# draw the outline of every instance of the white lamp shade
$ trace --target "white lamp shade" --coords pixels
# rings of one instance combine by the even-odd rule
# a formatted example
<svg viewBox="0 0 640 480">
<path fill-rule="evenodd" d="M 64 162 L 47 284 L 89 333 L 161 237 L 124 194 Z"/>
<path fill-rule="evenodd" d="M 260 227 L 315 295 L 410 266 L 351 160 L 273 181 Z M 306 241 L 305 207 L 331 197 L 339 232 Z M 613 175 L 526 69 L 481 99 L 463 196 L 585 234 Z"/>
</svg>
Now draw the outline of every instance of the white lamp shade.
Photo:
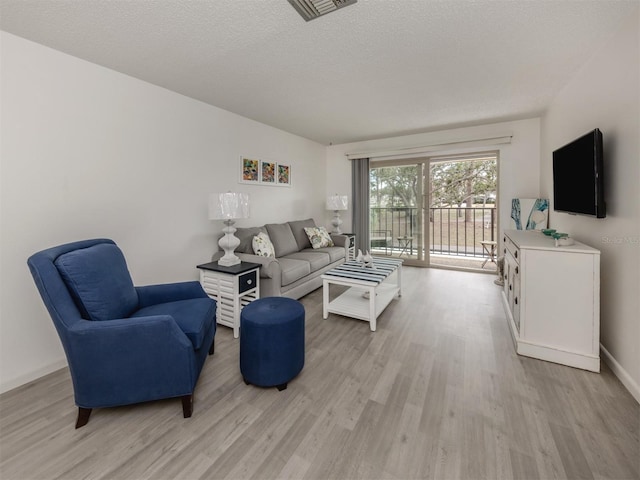
<svg viewBox="0 0 640 480">
<path fill-rule="evenodd" d="M 214 220 L 223 220 L 245 218 L 249 218 L 249 195 L 244 193 L 236 193 L 228 192 L 226 193 L 212 193 L 209 197 L 209 219 Z"/>
<path fill-rule="evenodd" d="M 339 195 L 335 194 L 337 195 L 327 196 L 326 207 L 329 210 L 347 210 L 348 204 L 348 197 L 345 195 Z"/>
</svg>

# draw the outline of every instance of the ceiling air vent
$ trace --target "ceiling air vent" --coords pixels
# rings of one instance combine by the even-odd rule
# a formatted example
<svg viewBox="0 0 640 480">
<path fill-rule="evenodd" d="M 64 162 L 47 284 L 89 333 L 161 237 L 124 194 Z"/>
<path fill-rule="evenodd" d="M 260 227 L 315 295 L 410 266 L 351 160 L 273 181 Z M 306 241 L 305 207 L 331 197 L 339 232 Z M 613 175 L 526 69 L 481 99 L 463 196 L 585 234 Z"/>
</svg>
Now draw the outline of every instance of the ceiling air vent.
<svg viewBox="0 0 640 480">
<path fill-rule="evenodd" d="M 357 0 L 287 0 L 306 21 L 309 21 L 326 14 L 357 2 Z"/>
</svg>

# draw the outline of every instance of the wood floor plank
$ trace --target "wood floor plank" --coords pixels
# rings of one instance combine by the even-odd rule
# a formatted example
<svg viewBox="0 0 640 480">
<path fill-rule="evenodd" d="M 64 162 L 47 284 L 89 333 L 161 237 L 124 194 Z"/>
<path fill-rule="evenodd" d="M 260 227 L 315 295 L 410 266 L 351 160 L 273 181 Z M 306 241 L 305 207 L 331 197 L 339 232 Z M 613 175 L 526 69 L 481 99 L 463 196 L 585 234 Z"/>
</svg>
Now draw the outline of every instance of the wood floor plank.
<svg viewBox="0 0 640 480">
<path fill-rule="evenodd" d="M 193 416 L 184 420 L 178 399 L 94 411 L 87 426 L 74 429 L 76 410 L 68 369 L 63 369 L 0 396 L 0 479 L 5 480 L 60 479 L 261 479 L 438 479 L 640 479 L 640 406 L 604 364 L 600 375 L 516 355 L 493 275 L 407 267 L 403 269 L 403 297 L 392 301 L 379 319 L 377 332 L 371 332 L 368 323 L 334 315 L 323 321 L 321 288 L 301 299 L 306 311 L 305 367 L 283 392 L 244 385 L 239 369 L 239 342 L 228 328 L 218 327 L 215 355 L 207 359 L 196 389 Z"/>
</svg>

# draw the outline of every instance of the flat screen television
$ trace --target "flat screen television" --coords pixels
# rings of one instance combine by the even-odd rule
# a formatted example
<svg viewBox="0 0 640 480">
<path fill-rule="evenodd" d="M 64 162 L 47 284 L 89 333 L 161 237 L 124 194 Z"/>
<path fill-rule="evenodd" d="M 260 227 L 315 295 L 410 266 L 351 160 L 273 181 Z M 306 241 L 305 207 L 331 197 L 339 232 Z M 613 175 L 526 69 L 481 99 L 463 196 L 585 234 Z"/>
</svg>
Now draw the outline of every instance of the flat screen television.
<svg viewBox="0 0 640 480">
<path fill-rule="evenodd" d="M 553 176 L 554 210 L 571 214 L 588 215 L 603 219 L 606 215 L 606 208 L 604 199 L 603 154 L 603 140 L 601 131 L 597 128 L 590 132 L 554 151 L 553 156 Z"/>
</svg>

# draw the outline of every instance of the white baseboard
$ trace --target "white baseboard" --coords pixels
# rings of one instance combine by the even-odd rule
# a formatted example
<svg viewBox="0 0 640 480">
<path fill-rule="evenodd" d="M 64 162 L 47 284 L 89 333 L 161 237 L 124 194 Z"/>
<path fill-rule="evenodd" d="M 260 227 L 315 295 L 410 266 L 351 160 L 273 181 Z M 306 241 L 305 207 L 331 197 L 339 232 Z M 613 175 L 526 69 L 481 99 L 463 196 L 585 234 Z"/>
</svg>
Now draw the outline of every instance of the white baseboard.
<svg viewBox="0 0 640 480">
<path fill-rule="evenodd" d="M 604 360 L 616 376 L 640 405 L 640 387 L 621 365 L 620 365 L 601 343 L 600 348 Z"/>
<path fill-rule="evenodd" d="M 14 389 L 33 381 L 67 366 L 68 364 L 65 357 L 46 366 L 14 378 L 6 382 L 2 382 L 0 385 L 0 394 Z"/>
</svg>

